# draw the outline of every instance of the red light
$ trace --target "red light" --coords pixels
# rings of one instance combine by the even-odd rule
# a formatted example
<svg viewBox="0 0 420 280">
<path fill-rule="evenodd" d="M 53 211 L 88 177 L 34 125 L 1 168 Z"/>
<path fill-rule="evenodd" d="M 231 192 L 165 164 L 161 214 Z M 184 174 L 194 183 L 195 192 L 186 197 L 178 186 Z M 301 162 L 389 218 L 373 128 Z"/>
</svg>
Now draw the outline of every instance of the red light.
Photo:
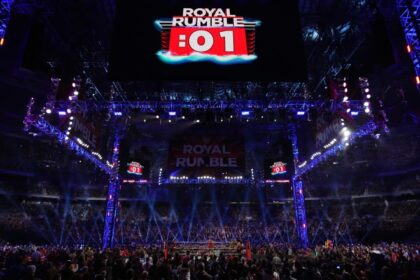
<svg viewBox="0 0 420 280">
<path fill-rule="evenodd" d="M 416 81 L 419 86 L 420 84 L 420 76 L 416 76 Z"/>
<path fill-rule="evenodd" d="M 3 46 L 5 41 L 4 38 L 0 38 L 0 46 Z"/>
<path fill-rule="evenodd" d="M 410 53 L 411 53 L 412 49 L 411 51 L 411 46 L 409 45 L 407 45 L 407 52 Z"/>
</svg>

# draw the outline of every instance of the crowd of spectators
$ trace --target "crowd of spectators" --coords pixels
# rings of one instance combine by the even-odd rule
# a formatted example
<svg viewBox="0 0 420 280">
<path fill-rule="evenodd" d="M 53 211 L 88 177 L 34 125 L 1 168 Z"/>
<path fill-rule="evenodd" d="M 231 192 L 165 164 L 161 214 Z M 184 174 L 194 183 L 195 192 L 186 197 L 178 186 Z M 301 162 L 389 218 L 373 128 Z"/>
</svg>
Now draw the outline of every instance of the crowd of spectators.
<svg viewBox="0 0 420 280">
<path fill-rule="evenodd" d="M 259 279 L 287 280 L 332 279 L 355 280 L 374 279 L 381 280 L 392 279 L 411 280 L 420 279 L 420 246 L 412 245 L 391 244 L 340 246 L 329 244 L 304 250 L 282 245 L 249 246 L 238 242 L 233 253 L 226 255 L 210 248 L 199 252 L 181 251 L 183 245 L 173 244 L 165 246 L 135 247 L 103 250 L 89 247 L 81 248 L 57 247 L 17 246 L 4 245 L 0 247 L 0 280 L 20 280 L 54 279 L 68 280 L 83 279 L 120 280 L 149 279 L 164 280 Z"/>
</svg>

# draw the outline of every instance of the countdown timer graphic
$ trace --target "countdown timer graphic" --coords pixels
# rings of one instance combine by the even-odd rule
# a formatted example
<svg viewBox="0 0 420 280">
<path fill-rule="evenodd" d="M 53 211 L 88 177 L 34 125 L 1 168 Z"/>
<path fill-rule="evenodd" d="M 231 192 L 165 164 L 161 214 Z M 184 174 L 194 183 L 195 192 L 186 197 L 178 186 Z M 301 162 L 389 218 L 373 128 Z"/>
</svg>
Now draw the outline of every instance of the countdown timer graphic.
<svg viewBox="0 0 420 280">
<path fill-rule="evenodd" d="M 276 162 L 270 167 L 271 169 L 271 175 L 275 176 L 276 175 L 286 174 L 287 172 L 286 165 L 288 164 L 281 162 Z"/>
<path fill-rule="evenodd" d="M 117 4 L 110 57 L 109 78 L 116 81 L 212 81 L 229 81 L 304 82 L 307 78 L 305 55 L 297 0 L 185 0 L 181 1 L 167 0 L 139 1 L 117 0 Z"/>
<path fill-rule="evenodd" d="M 131 162 L 127 164 L 127 173 L 129 174 L 136 175 L 140 176 L 143 175 L 143 170 L 144 168 L 140 163 L 136 162 Z"/>
<path fill-rule="evenodd" d="M 161 19 L 154 22 L 161 35 L 161 43 L 162 49 L 156 54 L 162 62 L 170 64 L 178 64 L 192 62 L 201 62 L 205 61 L 220 64 L 228 64 L 249 63 L 257 59 L 255 52 L 256 27 L 261 25 L 261 21 L 245 19 L 243 16 L 232 14 L 231 9 L 213 8 L 184 8 L 181 16 L 175 16 L 171 19 Z"/>
</svg>

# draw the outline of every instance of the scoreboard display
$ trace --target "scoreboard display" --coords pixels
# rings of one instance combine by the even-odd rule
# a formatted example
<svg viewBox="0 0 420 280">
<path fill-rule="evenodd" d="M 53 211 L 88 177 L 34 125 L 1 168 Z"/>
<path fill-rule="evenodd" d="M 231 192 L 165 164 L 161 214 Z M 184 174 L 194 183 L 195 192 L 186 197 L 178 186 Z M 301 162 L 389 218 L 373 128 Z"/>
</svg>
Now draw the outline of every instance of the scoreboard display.
<svg viewBox="0 0 420 280">
<path fill-rule="evenodd" d="M 195 9 L 189 8 L 184 8 L 181 16 L 175 16 L 171 19 L 167 20 L 164 19 L 156 21 L 157 26 L 162 35 L 162 50 L 157 53 L 162 62 L 167 63 L 184 63 L 206 61 L 218 64 L 228 64 L 249 63 L 258 58 L 255 52 L 255 29 L 261 23 L 257 20 L 248 20 L 241 16 L 233 14 L 230 9 L 202 8 Z"/>
<path fill-rule="evenodd" d="M 306 65 L 300 26 L 297 0 L 228 0 L 222 1 L 212 0 L 186 1 L 156 0 L 146 4 L 141 1 L 118 0 L 110 64 L 110 74 L 112 79 L 119 80 L 241 80 L 280 81 L 306 81 Z"/>
</svg>

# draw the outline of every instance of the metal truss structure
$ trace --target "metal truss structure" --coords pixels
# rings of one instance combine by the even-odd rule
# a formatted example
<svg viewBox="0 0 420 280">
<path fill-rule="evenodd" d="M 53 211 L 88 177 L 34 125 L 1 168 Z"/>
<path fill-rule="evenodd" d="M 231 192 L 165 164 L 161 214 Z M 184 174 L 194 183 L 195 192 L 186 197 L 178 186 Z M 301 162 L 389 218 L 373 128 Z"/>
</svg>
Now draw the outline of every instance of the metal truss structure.
<svg viewBox="0 0 420 280">
<path fill-rule="evenodd" d="M 397 7 L 400 15 L 400 19 L 405 35 L 407 43 L 407 51 L 410 53 L 414 67 L 417 88 L 420 92 L 420 0 L 397 0 Z"/>
<path fill-rule="evenodd" d="M 306 111 L 312 108 L 317 108 L 322 106 L 326 102 L 320 101 L 280 101 L 266 102 L 258 100 L 238 100 L 234 101 L 208 101 L 186 102 L 179 102 L 143 101 L 135 101 L 91 102 L 93 103 L 80 101 L 76 103 L 76 107 L 83 111 L 93 110 L 96 108 L 97 110 L 106 109 L 111 109 L 115 112 L 125 112 L 134 109 L 147 113 L 152 113 L 161 110 L 177 110 L 188 109 L 192 111 L 199 110 L 225 110 L 229 109 L 236 110 L 249 110 L 256 109 L 270 111 L 274 111 L 280 109 L 289 109 L 292 111 Z M 68 106 L 68 101 L 57 102 L 57 109 L 65 110 Z M 360 102 L 357 102 L 358 107 Z"/>
<path fill-rule="evenodd" d="M 114 122 L 115 136 L 111 162 L 103 162 L 64 133 L 44 119 L 45 113 L 37 116 L 31 111 L 35 101 L 32 99 L 28 106 L 27 115 L 24 122 L 26 132 L 33 128 L 46 135 L 55 137 L 62 145 L 75 152 L 93 164 L 100 170 L 109 175 L 109 185 L 105 218 L 105 224 L 103 236 L 103 248 L 109 248 L 114 246 L 114 236 L 118 213 L 118 197 L 122 182 L 119 176 L 119 150 L 120 142 L 123 137 L 123 130 L 119 118 L 126 114 L 130 115 L 130 110 L 135 109 L 142 112 L 153 113 L 164 110 L 180 110 L 187 109 L 191 111 L 198 110 L 211 110 L 218 111 L 228 109 L 239 111 L 244 110 L 250 110 L 275 111 L 281 109 L 286 109 L 290 112 L 307 111 L 311 108 L 323 106 L 324 102 L 314 101 L 291 101 L 266 103 L 258 101 L 212 102 L 182 103 L 166 102 L 98 102 L 90 103 L 81 101 L 72 103 L 75 109 L 83 111 L 107 110 L 112 115 Z M 305 208 L 305 201 L 301 176 L 317 166 L 322 162 L 335 155 L 340 151 L 345 149 L 345 143 L 339 143 L 326 149 L 306 165 L 300 165 L 297 130 L 295 121 L 293 119 L 287 126 L 288 136 L 292 143 L 295 169 L 295 175 L 292 181 L 296 219 L 296 227 L 301 247 L 306 248 L 309 244 L 307 232 L 307 226 Z M 239 178 L 227 178 L 223 180 L 218 180 L 214 178 L 185 178 L 159 179 L 158 185 L 169 184 L 252 184 L 256 181 L 238 177 Z M 359 138 L 373 133 L 377 127 L 372 121 L 355 131 L 347 143 L 351 143 Z M 68 102 L 56 102 L 54 110 L 58 112 L 68 107 Z M 358 110 L 361 106 L 359 101 L 352 101 L 350 105 Z"/>
<path fill-rule="evenodd" d="M 161 185 L 214 185 L 232 185 L 236 184 L 241 185 L 249 185 L 251 182 L 251 180 L 245 179 L 171 179 L 173 180 L 170 179 L 166 180 L 162 180 Z"/>
<path fill-rule="evenodd" d="M 112 168 L 111 168 L 93 155 L 75 141 L 67 137 L 66 134 L 61 131 L 57 128 L 41 117 L 27 117 L 25 120 L 25 127 L 33 127 L 43 134 L 51 136 L 57 139 L 59 143 L 66 147 L 94 165 L 95 167 L 109 175 L 111 175 Z"/>
<path fill-rule="evenodd" d="M 114 242 L 115 228 L 117 224 L 118 212 L 118 205 L 119 191 L 121 187 L 121 181 L 118 174 L 119 168 L 119 158 L 120 140 L 121 138 L 118 132 L 115 135 L 112 157 L 112 162 L 113 168 L 109 180 L 109 185 L 108 192 L 106 200 L 107 204 L 106 205 L 105 222 L 103 236 L 103 248 L 109 248 L 114 246 Z"/>
<path fill-rule="evenodd" d="M 294 177 L 292 180 L 292 184 L 294 201 L 295 212 L 296 222 L 295 222 L 298 235 L 300 243 L 303 248 L 307 248 L 309 244 L 308 236 L 307 231 L 306 212 L 305 207 L 305 201 L 303 189 L 303 184 L 302 180 L 298 177 Z M 292 143 L 293 155 L 294 165 L 296 174 L 297 165 L 299 161 L 298 136 L 297 138 L 296 124 L 292 123 L 288 127 L 288 136 Z"/>
<path fill-rule="evenodd" d="M 12 7 L 14 0 L 0 0 L 0 48 L 5 42 L 5 37 L 8 24 L 10 19 L 10 15 Z"/>
<path fill-rule="evenodd" d="M 341 151 L 345 150 L 346 146 L 344 142 L 339 142 L 321 153 L 312 160 L 306 163 L 303 167 L 298 168 L 294 179 L 298 179 L 298 178 L 316 167 L 323 162 L 324 162 L 330 158 L 335 156 Z M 377 129 L 377 125 L 373 121 L 369 121 L 369 122 L 362 126 L 354 132 L 350 138 L 348 143 L 351 144 L 355 142 L 359 138 L 373 134 Z"/>
</svg>

